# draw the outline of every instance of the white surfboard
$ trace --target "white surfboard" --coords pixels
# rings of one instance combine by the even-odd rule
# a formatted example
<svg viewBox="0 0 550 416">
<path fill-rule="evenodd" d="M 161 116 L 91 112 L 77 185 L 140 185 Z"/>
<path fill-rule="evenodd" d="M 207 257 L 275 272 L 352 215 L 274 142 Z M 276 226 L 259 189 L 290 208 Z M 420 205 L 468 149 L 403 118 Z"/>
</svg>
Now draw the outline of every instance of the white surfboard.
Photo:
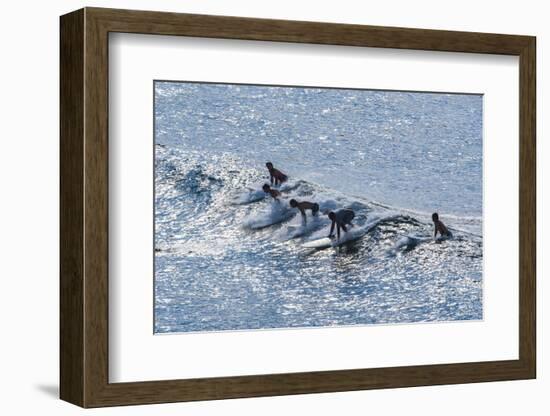
<svg viewBox="0 0 550 416">
<path fill-rule="evenodd" d="M 306 242 L 302 246 L 306 248 L 322 249 L 325 248 L 332 247 L 333 240 L 327 237 L 323 238 L 322 238 Z"/>
<path fill-rule="evenodd" d="M 264 199 L 265 199 L 266 195 L 263 191 L 250 191 L 252 192 L 242 194 L 233 198 L 232 203 L 234 205 L 244 205 L 253 203 L 258 202 Z"/>
<path fill-rule="evenodd" d="M 344 232 L 340 239 L 331 239 L 327 237 L 310 241 L 303 244 L 303 247 L 309 248 L 322 249 L 330 247 L 337 247 L 347 243 L 352 242 L 358 240 L 364 236 L 369 230 L 372 226 L 372 224 L 356 228 L 353 228 L 347 232 Z"/>
</svg>

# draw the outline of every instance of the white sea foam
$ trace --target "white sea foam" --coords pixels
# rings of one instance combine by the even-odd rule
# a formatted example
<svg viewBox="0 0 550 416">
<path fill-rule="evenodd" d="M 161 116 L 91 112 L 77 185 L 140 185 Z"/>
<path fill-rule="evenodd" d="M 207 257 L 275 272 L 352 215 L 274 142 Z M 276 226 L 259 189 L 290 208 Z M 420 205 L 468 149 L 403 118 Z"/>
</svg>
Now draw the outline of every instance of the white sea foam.
<svg viewBox="0 0 550 416">
<path fill-rule="evenodd" d="M 237 205 L 243 205 L 257 202 L 262 200 L 266 197 L 266 193 L 262 189 L 258 190 L 253 190 L 246 192 L 240 193 L 232 198 L 232 204 Z"/>
<path fill-rule="evenodd" d="M 280 199 L 280 200 L 271 202 L 266 210 L 256 214 L 254 214 L 244 220 L 243 224 L 246 228 L 255 229 L 260 229 L 283 222 L 293 217 L 297 213 L 291 209 L 286 200 Z"/>
</svg>

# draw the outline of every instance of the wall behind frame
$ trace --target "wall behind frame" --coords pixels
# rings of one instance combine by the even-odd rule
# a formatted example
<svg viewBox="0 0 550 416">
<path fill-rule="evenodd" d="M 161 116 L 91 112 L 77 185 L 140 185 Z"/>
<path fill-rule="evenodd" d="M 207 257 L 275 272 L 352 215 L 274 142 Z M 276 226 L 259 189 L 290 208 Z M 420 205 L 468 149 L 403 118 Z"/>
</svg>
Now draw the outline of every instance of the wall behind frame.
<svg viewBox="0 0 550 416">
<path fill-rule="evenodd" d="M 443 7 L 439 1 L 358 2 L 354 0 L 302 2 L 287 0 L 256 2 L 249 0 L 229 0 L 225 2 L 210 0 L 157 0 L 82 1 L 54 0 L 49 2 L 25 1 L 6 3 L 3 12 L 2 35 L 3 57 L 0 69 L 3 84 L 0 104 L 2 117 L 0 168 L 2 199 L 0 206 L 1 283 L 0 314 L 2 318 L 1 368 L 3 373 L 0 381 L 4 394 L 0 409 L 7 414 L 29 413 L 35 411 L 59 415 L 75 415 L 85 411 L 58 400 L 58 187 L 59 15 L 84 6 L 91 6 L 303 20 L 536 35 L 538 44 L 537 84 L 538 110 L 538 284 L 538 379 L 533 381 L 508 382 L 270 398 L 88 410 L 88 414 L 123 415 L 278 415 L 286 413 L 315 413 L 324 415 L 373 413 L 423 415 L 512 414 L 543 415 L 549 405 L 545 394 L 550 387 L 550 363 L 543 354 L 548 336 L 542 329 L 548 313 L 544 303 L 550 296 L 543 280 L 545 263 L 543 252 L 550 234 L 549 222 L 540 216 L 549 207 L 548 192 L 544 193 L 542 185 L 550 179 L 545 163 L 550 163 L 550 146 L 542 141 L 544 105 L 550 97 L 544 73 L 548 71 L 546 61 L 550 55 L 550 28 L 547 24 L 544 1 L 528 0 L 517 2 L 487 1 L 482 3 L 470 0 L 448 3 Z"/>
</svg>

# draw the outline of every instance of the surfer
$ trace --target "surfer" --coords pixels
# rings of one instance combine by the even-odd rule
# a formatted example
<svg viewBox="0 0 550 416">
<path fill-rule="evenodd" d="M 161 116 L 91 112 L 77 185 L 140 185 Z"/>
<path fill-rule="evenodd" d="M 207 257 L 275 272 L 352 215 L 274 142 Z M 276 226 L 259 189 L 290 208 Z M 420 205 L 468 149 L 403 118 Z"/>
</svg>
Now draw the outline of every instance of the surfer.
<svg viewBox="0 0 550 416">
<path fill-rule="evenodd" d="M 281 195 L 281 194 L 278 190 L 271 188 L 269 184 L 264 184 L 262 188 L 264 192 L 268 194 L 275 200 L 279 202 L 279 199 L 278 199 Z"/>
<path fill-rule="evenodd" d="M 355 215 L 354 211 L 350 209 L 342 209 L 335 211 L 331 211 L 327 214 L 329 218 L 332 222 L 328 238 L 333 238 L 333 232 L 336 225 L 337 231 L 337 235 L 338 241 L 340 238 L 340 229 L 343 229 L 346 233 L 348 230 L 345 225 L 354 226 L 350 223 L 354 219 Z"/>
<path fill-rule="evenodd" d="M 275 185 L 276 186 L 288 180 L 288 176 L 283 173 L 277 169 L 274 168 L 272 163 L 267 161 L 266 166 L 270 175 L 270 181 L 271 185 Z"/>
<path fill-rule="evenodd" d="M 306 201 L 303 201 L 299 202 L 294 199 L 290 199 L 289 203 L 292 208 L 297 208 L 300 212 L 302 216 L 305 225 L 307 222 L 306 215 L 305 211 L 309 209 L 314 217 L 315 216 L 316 216 L 319 211 L 319 204 Z"/>
<path fill-rule="evenodd" d="M 435 228 L 434 231 L 434 238 L 436 238 L 438 231 L 442 237 L 448 237 L 448 238 L 452 237 L 452 234 L 443 223 L 439 220 L 439 216 L 437 212 L 432 214 L 432 219 L 434 223 Z"/>
</svg>

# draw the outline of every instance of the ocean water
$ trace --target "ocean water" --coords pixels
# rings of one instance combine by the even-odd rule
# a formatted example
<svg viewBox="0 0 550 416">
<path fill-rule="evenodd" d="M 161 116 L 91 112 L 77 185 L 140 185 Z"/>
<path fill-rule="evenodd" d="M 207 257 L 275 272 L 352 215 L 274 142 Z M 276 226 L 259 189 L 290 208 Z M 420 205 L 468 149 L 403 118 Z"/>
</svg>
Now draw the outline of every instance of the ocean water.
<svg viewBox="0 0 550 416">
<path fill-rule="evenodd" d="M 155 82 L 155 333 L 159 333 L 477 320 L 483 318 L 482 291 L 483 240 L 482 235 L 482 96 L 475 95 L 165 82 Z M 343 237 L 342 244 L 321 248 L 306 247 L 311 241 L 327 236 L 330 225 L 326 212 L 342 207 L 355 210 L 354 226 Z M 269 181 L 267 160 L 289 176 L 289 181 L 281 186 L 282 200 L 276 203 L 261 191 L 262 184 Z M 321 213 L 304 224 L 300 215 L 287 204 L 290 198 L 320 203 Z M 431 213 L 436 211 L 453 234 L 452 240 L 433 239 Z"/>
</svg>

